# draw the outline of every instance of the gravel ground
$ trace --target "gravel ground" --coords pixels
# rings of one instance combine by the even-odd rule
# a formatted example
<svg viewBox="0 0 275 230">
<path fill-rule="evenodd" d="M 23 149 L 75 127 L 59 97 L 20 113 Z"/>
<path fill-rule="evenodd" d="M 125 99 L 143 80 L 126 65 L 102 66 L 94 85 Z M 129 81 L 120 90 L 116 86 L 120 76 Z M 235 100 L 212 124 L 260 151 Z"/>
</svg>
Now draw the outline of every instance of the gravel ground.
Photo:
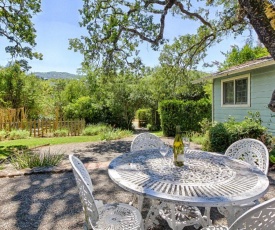
<svg viewBox="0 0 275 230">
<path fill-rule="evenodd" d="M 0 230 L 11 230 L 24 229 L 28 230 L 37 229 L 43 229 L 47 230 L 52 229 L 60 230 L 69 229 L 83 229 L 83 223 L 84 219 L 76 185 L 72 172 L 66 172 L 62 173 L 38 173 L 25 176 L 9 177 L 0 178 Z M 71 144 L 52 146 L 50 148 L 52 152 L 59 151 L 65 152 L 66 156 L 62 162 L 64 166 L 68 164 L 67 154 L 72 153 L 79 157 L 84 163 L 89 164 L 89 162 L 107 162 L 124 152 L 129 151 L 132 137 L 121 140 L 108 142 L 88 143 Z M 101 199 L 105 203 L 122 202 L 127 203 L 131 200 L 132 195 L 117 186 L 109 179 L 106 166 L 98 168 L 94 168 L 90 172 L 94 185 L 94 194 L 96 199 Z M 269 171 L 270 186 L 269 191 L 260 201 L 271 199 L 275 193 L 275 175 L 274 171 Z M 211 217 L 215 224 L 226 224 L 225 220 L 214 207 L 211 211 Z M 159 225 L 152 228 L 154 230 L 166 230 L 170 229 L 165 221 L 161 220 Z M 145 199 L 145 206 L 142 212 L 144 218 L 149 207 L 149 200 Z M 49 147 L 45 147 L 37 149 L 39 151 L 48 151 Z M 193 230 L 193 227 L 186 227 L 185 229 Z M 171 143 L 173 139 L 164 139 Z M 199 146 L 192 145 L 192 147 L 199 148 Z"/>
</svg>

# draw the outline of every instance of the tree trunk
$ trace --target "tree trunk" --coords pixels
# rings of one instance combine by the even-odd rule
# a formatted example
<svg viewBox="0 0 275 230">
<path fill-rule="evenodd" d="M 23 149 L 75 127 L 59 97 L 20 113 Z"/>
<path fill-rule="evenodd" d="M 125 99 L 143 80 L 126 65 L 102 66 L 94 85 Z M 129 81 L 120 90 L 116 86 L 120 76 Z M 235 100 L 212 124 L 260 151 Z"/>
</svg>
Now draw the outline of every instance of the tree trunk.
<svg viewBox="0 0 275 230">
<path fill-rule="evenodd" d="M 268 18 L 265 11 L 266 7 L 266 2 L 268 1 L 260 0 L 238 0 L 240 5 L 244 10 L 246 15 L 257 34 L 260 40 L 264 45 L 267 49 L 275 61 L 275 30 L 273 29 L 269 19 Z"/>
</svg>

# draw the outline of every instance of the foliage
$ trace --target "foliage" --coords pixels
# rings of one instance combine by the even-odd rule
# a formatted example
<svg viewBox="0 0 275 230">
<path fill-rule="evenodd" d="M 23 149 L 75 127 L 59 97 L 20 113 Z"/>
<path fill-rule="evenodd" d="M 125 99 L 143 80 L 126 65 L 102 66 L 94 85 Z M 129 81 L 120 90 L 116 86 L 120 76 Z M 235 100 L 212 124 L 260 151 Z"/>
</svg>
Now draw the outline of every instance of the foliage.
<svg viewBox="0 0 275 230">
<path fill-rule="evenodd" d="M 64 114 L 66 119 L 84 119 L 87 124 L 97 123 L 101 121 L 101 109 L 97 104 L 93 103 L 93 101 L 90 97 L 86 96 L 87 97 L 81 97 L 77 99 L 74 103 L 71 103 L 64 108 Z"/>
<path fill-rule="evenodd" d="M 19 129 L 17 130 L 13 130 L 8 133 L 8 137 L 7 138 L 11 140 L 24 139 L 30 138 L 29 137 L 30 135 L 29 131 L 25 130 L 21 130 Z"/>
<path fill-rule="evenodd" d="M 55 130 L 53 134 L 55 138 L 56 137 L 66 137 L 68 134 L 68 130 L 66 129 L 57 129 L 59 130 Z"/>
<path fill-rule="evenodd" d="M 136 117 L 139 121 L 139 126 L 141 127 L 145 127 L 151 122 L 152 118 L 152 116 L 151 109 L 140 109 L 136 111 Z"/>
<path fill-rule="evenodd" d="M 192 22 L 197 25 L 197 31 L 191 34 L 186 33 L 176 39 L 172 45 L 165 47 L 165 57 L 160 58 L 171 65 L 179 65 L 184 69 L 188 66 L 194 66 L 206 56 L 207 48 L 222 40 L 222 38 L 230 33 L 237 35 L 243 32 L 246 22 L 243 17 L 237 17 L 239 14 L 239 8 L 238 1 L 223 1 L 217 0 L 192 2 L 188 0 L 180 1 L 174 1 L 170 0 L 166 2 L 158 1 L 138 1 L 114 0 L 105 2 L 99 1 L 84 0 L 83 8 L 80 12 L 82 19 L 79 26 L 86 27 L 88 36 L 81 36 L 81 38 L 70 39 L 70 49 L 81 52 L 84 56 L 84 65 L 91 65 L 95 66 L 99 65 L 107 71 L 124 70 L 126 65 L 130 66 L 134 70 L 141 65 L 141 60 L 139 57 L 140 44 L 144 41 L 150 43 L 153 50 L 157 50 L 159 47 L 168 42 L 165 36 L 164 32 L 171 23 L 167 22 L 168 18 L 181 18 L 184 20 Z"/>
<path fill-rule="evenodd" d="M 270 151 L 269 154 L 269 159 L 272 164 L 275 164 L 275 149 L 274 149 Z"/>
<path fill-rule="evenodd" d="M 204 145 L 202 144 L 205 143 L 206 135 L 198 132 L 191 132 L 190 139 L 190 141 L 200 145 Z"/>
<path fill-rule="evenodd" d="M 260 113 L 255 111 L 255 113 L 249 112 L 249 116 L 245 117 L 243 121 L 237 123 L 233 117 L 229 118 L 227 122 L 222 123 L 218 123 L 211 128 L 207 134 L 207 139 L 203 147 L 205 150 L 221 152 L 224 152 L 229 146 L 231 144 L 238 140 L 245 138 L 252 138 L 257 139 L 261 141 L 266 145 L 269 150 L 273 149 L 272 136 L 268 132 L 266 127 L 262 126 L 261 122 Z"/>
<path fill-rule="evenodd" d="M 30 168 L 41 167 L 45 167 L 54 166 L 58 165 L 63 158 L 65 154 L 58 154 L 49 152 L 51 151 L 45 152 L 40 154 L 34 153 L 28 150 L 24 151 L 23 149 L 23 151 L 15 153 L 11 158 L 11 162 L 15 167 L 17 169 Z"/>
<path fill-rule="evenodd" d="M 98 135 L 106 131 L 110 128 L 108 125 L 101 123 L 94 125 L 88 125 L 84 130 L 82 134 L 83 135 L 87 136 L 91 136 Z"/>
<path fill-rule="evenodd" d="M 203 118 L 210 118 L 211 114 L 211 105 L 208 99 L 202 99 L 198 101 L 186 101 L 186 102 L 175 100 L 170 100 L 162 101 L 159 106 L 160 115 L 161 119 L 161 124 L 164 136 L 175 136 L 175 129 L 176 125 L 180 125 L 182 131 L 199 131 L 200 127 L 199 122 L 201 122 Z"/>
<path fill-rule="evenodd" d="M 32 22 L 32 17 L 41 11 L 41 0 L 26 0 L 22 1 L 14 0 L 7 1 L 0 1 L 0 36 L 6 38 L 11 45 L 10 45 L 5 48 L 6 52 L 11 54 L 12 57 L 16 57 L 33 59 L 34 58 L 38 59 L 42 59 L 42 55 L 32 50 L 36 44 L 35 40 L 36 36 L 36 31 Z M 19 63 L 23 65 L 27 68 L 26 61 L 20 59 Z"/>
<path fill-rule="evenodd" d="M 67 103 L 73 103 L 77 100 L 82 97 L 88 96 L 88 88 L 85 77 L 80 79 L 71 79 L 67 81 L 63 91 L 61 92 L 61 96 L 65 102 L 64 104 Z"/>
<path fill-rule="evenodd" d="M 8 134 L 5 130 L 0 130 L 0 141 L 1 141 L 5 140 Z"/>
<path fill-rule="evenodd" d="M 36 77 L 32 75 L 27 76 L 20 68 L 19 64 L 15 64 L 9 66 L 5 68 L 0 68 L 0 106 L 4 108 L 11 108 L 15 109 L 17 108 L 24 107 L 29 119 L 36 118 L 41 110 L 42 106 L 41 99 L 43 98 L 41 94 L 41 89 L 43 89 L 41 80 Z"/>
<path fill-rule="evenodd" d="M 229 135 L 227 130 L 224 124 L 222 123 L 217 123 L 215 126 L 211 127 L 207 134 L 208 135 L 208 139 L 203 145 L 203 149 L 205 149 L 209 151 L 218 152 L 224 152 L 230 144 L 229 143 Z"/>
<path fill-rule="evenodd" d="M 246 44 L 245 46 L 240 49 L 239 47 L 235 46 L 230 51 L 225 54 L 226 59 L 225 60 L 221 65 L 220 68 L 220 70 L 228 69 L 230 67 L 245 63 L 245 62 L 253 60 L 269 55 L 269 54 L 266 48 L 264 47 L 259 46 L 253 47 L 249 44 Z"/>
<path fill-rule="evenodd" d="M 132 135 L 132 131 L 128 130 L 122 130 L 118 128 L 116 129 L 111 128 L 107 129 L 103 132 L 98 135 L 100 135 L 100 139 L 103 140 L 107 141 L 110 140 L 120 139 L 126 137 L 130 135 Z"/>
</svg>

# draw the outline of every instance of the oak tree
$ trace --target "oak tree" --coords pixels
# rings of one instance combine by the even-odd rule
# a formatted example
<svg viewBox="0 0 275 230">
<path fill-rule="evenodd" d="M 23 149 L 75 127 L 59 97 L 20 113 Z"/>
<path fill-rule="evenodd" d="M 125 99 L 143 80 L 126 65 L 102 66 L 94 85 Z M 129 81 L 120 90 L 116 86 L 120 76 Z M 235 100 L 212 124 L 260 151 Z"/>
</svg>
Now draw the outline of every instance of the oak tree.
<svg viewBox="0 0 275 230">
<path fill-rule="evenodd" d="M 186 33 L 175 39 L 174 46 L 181 46 L 181 51 L 173 55 L 175 63 L 185 59 L 184 64 L 188 65 L 198 61 L 206 55 L 207 48 L 222 40 L 222 38 L 230 33 L 237 35 L 243 32 L 248 22 L 242 17 L 238 17 L 239 11 L 239 5 L 237 0 L 232 1 L 220 0 L 204 0 L 195 2 L 190 0 L 137 0 L 133 1 L 125 0 L 84 0 L 83 8 L 80 12 L 82 19 L 79 25 L 87 29 L 88 35 L 70 40 L 70 49 L 81 52 L 84 56 L 84 63 L 90 65 L 102 65 L 105 69 L 124 68 L 125 63 L 131 67 L 135 67 L 141 65 L 141 60 L 139 56 L 139 49 L 142 42 L 150 42 L 152 50 L 156 50 L 164 44 L 168 42 L 165 32 L 165 28 L 169 26 L 168 22 L 168 17 L 173 16 L 182 18 L 182 20 L 188 20 L 196 22 L 198 26 L 197 33 L 193 34 Z"/>
<path fill-rule="evenodd" d="M 42 55 L 39 53 L 33 51 L 33 48 L 36 44 L 35 40 L 36 36 L 36 31 L 33 24 L 31 20 L 33 15 L 38 14 L 41 10 L 41 0 L 0 0 L 0 36 L 6 38 L 11 45 L 7 46 L 4 50 L 8 53 L 14 58 L 22 58 L 21 60 L 17 61 L 26 67 L 27 62 L 23 59 L 26 58 L 32 59 L 34 58 L 38 59 L 42 59 Z"/>
</svg>

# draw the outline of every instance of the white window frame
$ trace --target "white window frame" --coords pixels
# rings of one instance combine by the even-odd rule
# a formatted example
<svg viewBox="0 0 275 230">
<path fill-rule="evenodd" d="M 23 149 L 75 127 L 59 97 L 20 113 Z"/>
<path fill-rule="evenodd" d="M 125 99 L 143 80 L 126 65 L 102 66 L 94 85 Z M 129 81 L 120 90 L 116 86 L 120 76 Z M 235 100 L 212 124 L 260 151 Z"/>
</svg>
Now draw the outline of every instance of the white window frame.
<svg viewBox="0 0 275 230">
<path fill-rule="evenodd" d="M 243 74 L 245 75 L 236 76 L 238 77 L 229 78 L 222 80 L 221 81 L 221 107 L 250 107 L 251 102 L 250 101 L 250 74 Z M 243 78 L 247 78 L 247 104 L 235 104 L 235 98 L 236 100 L 235 93 L 235 81 L 241 79 L 245 79 Z M 223 104 L 224 99 L 223 88 L 223 84 L 230 81 L 233 81 L 234 83 L 234 104 Z"/>
</svg>

